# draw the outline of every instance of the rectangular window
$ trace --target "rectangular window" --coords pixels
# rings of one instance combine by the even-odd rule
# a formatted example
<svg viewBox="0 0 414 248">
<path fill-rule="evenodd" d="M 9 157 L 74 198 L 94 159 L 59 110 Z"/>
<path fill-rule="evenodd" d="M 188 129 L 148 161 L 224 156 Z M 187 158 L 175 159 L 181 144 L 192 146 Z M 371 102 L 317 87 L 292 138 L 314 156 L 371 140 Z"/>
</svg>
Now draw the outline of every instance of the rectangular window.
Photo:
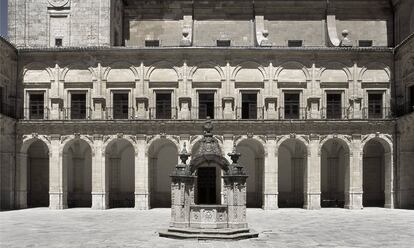
<svg viewBox="0 0 414 248">
<path fill-rule="evenodd" d="M 339 93 L 328 93 L 327 96 L 326 116 L 326 118 L 331 119 L 341 119 L 342 117 L 342 111 L 341 94 Z"/>
<path fill-rule="evenodd" d="M 61 47 L 63 45 L 63 41 L 62 38 L 56 38 L 55 41 L 55 46 L 57 47 Z"/>
<path fill-rule="evenodd" d="M 241 113 L 242 119 L 257 119 L 257 93 L 243 93 L 242 96 L 242 104 Z"/>
<path fill-rule="evenodd" d="M 158 40 L 145 40 L 145 46 L 148 47 L 159 47 L 160 45 L 160 41 Z"/>
<path fill-rule="evenodd" d="M 171 102 L 171 93 L 157 93 L 156 96 L 156 119 L 171 119 L 171 109 L 172 111 Z"/>
<path fill-rule="evenodd" d="M 285 119 L 299 119 L 300 117 L 300 111 L 299 113 L 300 107 L 300 94 L 298 93 L 285 93 L 284 96 L 284 108 Z"/>
<path fill-rule="evenodd" d="M 4 98 L 3 94 L 4 95 L 3 91 L 3 87 L 0 87 L 0 113 L 5 114 L 4 105 L 3 100 L 4 102 L 3 96 Z"/>
<path fill-rule="evenodd" d="M 71 96 L 71 102 L 70 115 L 71 119 L 86 119 L 86 94 L 84 93 L 72 93 Z"/>
<path fill-rule="evenodd" d="M 379 93 L 370 93 L 368 96 L 368 118 L 383 118 L 383 113 L 382 115 L 383 107 L 383 94 Z"/>
<path fill-rule="evenodd" d="M 410 98 L 409 112 L 414 112 L 414 85 L 410 87 L 409 86 Z"/>
<path fill-rule="evenodd" d="M 301 40 L 288 40 L 288 47 L 302 47 L 303 43 L 303 41 Z"/>
<path fill-rule="evenodd" d="M 198 118 L 201 119 L 206 119 L 208 115 L 211 119 L 214 119 L 214 93 L 199 93 L 199 114 Z"/>
<path fill-rule="evenodd" d="M 113 118 L 116 119 L 128 119 L 129 115 L 129 98 L 128 93 L 114 93 L 113 96 Z"/>
<path fill-rule="evenodd" d="M 29 96 L 29 119 L 43 119 L 44 117 L 44 94 L 42 93 L 30 93 Z"/>
<path fill-rule="evenodd" d="M 359 47 L 372 47 L 373 45 L 373 41 L 371 40 L 359 40 Z"/>
<path fill-rule="evenodd" d="M 217 47 L 230 47 L 231 45 L 231 40 L 217 40 Z"/>
</svg>

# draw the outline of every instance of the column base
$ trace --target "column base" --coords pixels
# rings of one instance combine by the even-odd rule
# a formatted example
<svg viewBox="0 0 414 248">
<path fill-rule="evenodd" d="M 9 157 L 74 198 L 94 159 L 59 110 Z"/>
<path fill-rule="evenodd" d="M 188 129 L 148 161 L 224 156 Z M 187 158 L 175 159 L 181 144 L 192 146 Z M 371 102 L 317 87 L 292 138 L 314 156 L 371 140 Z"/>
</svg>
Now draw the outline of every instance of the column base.
<svg viewBox="0 0 414 248">
<path fill-rule="evenodd" d="M 363 195 L 363 193 L 359 193 L 349 192 L 346 195 L 345 193 L 346 198 L 345 200 L 345 204 L 344 208 L 346 209 L 355 210 L 359 210 L 363 209 L 362 199 Z"/>
<path fill-rule="evenodd" d="M 149 196 L 146 192 L 145 194 L 135 194 L 135 206 L 134 208 L 138 210 L 148 210 L 149 208 Z"/>
<path fill-rule="evenodd" d="M 27 208 L 27 191 L 16 191 L 15 204 L 15 208 L 18 209 L 22 209 Z"/>
<path fill-rule="evenodd" d="M 303 207 L 304 209 L 311 210 L 320 210 L 321 208 L 320 201 L 321 203 L 321 196 L 320 192 L 316 193 L 305 193 L 305 203 Z"/>
<path fill-rule="evenodd" d="M 265 210 L 277 210 L 278 208 L 278 195 L 277 193 L 275 194 L 264 194 L 263 205 L 263 207 L 261 207 Z"/>
<path fill-rule="evenodd" d="M 109 208 L 109 200 L 108 193 L 104 192 L 92 192 L 92 209 L 97 210 L 104 210 Z"/>
<path fill-rule="evenodd" d="M 54 210 L 60 210 L 68 208 L 67 205 L 67 194 L 62 192 L 49 192 L 49 209 Z"/>
<path fill-rule="evenodd" d="M 395 208 L 395 193 L 393 192 L 385 192 L 385 201 L 384 208 L 388 208 L 393 209 Z"/>
</svg>

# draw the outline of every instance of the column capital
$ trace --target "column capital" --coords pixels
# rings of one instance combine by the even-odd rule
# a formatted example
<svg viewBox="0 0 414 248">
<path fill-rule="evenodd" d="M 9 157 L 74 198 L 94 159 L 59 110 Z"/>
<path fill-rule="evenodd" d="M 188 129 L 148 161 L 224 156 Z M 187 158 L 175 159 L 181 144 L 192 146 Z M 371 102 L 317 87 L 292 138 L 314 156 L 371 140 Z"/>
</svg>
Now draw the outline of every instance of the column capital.
<svg viewBox="0 0 414 248">
<path fill-rule="evenodd" d="M 50 137 L 51 140 L 60 140 L 61 139 L 61 135 L 59 134 L 51 134 Z"/>
<path fill-rule="evenodd" d="M 273 134 L 270 134 L 266 136 L 267 138 L 267 140 L 276 140 L 277 139 L 277 135 Z"/>
<path fill-rule="evenodd" d="M 98 134 L 94 134 L 93 136 L 93 140 L 103 140 L 103 135 Z"/>
<path fill-rule="evenodd" d="M 141 140 L 146 141 L 146 135 L 142 134 L 137 134 L 136 137 L 137 140 L 141 141 L 143 141 Z"/>
<path fill-rule="evenodd" d="M 179 135 L 180 139 L 180 140 L 184 140 L 189 141 L 190 139 L 190 135 L 188 134 L 181 134 Z"/>
<path fill-rule="evenodd" d="M 233 140 L 234 135 L 232 134 L 223 134 L 224 141 L 225 140 Z"/>
<path fill-rule="evenodd" d="M 309 135 L 309 139 L 312 141 L 319 141 L 320 140 L 320 136 L 317 134 L 312 133 Z"/>
<path fill-rule="evenodd" d="M 352 140 L 361 140 L 362 139 L 362 135 L 360 134 L 352 134 Z"/>
</svg>

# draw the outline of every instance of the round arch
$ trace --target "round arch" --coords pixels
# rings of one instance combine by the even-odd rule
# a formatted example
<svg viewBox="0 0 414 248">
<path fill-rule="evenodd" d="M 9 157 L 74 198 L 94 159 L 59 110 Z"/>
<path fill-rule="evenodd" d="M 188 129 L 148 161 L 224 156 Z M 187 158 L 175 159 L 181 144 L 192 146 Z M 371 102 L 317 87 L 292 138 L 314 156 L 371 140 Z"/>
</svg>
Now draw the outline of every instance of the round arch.
<svg viewBox="0 0 414 248">
<path fill-rule="evenodd" d="M 296 136 L 289 137 L 286 137 L 278 142 L 277 150 L 278 156 L 278 201 L 279 207 L 293 207 L 300 208 L 304 206 L 304 201 L 305 197 L 304 192 L 305 187 L 304 186 L 305 171 L 309 154 L 308 149 L 307 142 Z"/>
<path fill-rule="evenodd" d="M 321 207 L 345 207 L 347 198 L 345 195 L 349 182 L 347 182 L 348 178 L 346 178 L 347 172 L 349 168 L 350 158 L 350 147 L 347 141 L 339 137 L 334 137 L 332 136 L 321 142 L 320 147 L 321 182 Z"/>
<path fill-rule="evenodd" d="M 148 155 L 148 172 L 150 196 L 150 208 L 157 208 L 161 207 L 163 208 L 171 206 L 171 181 L 170 176 L 178 162 L 178 147 L 177 143 L 170 139 L 166 138 L 157 138 L 152 140 L 148 145 L 147 153 Z"/>
<path fill-rule="evenodd" d="M 62 181 L 65 183 L 63 184 L 64 192 L 67 192 L 67 205 L 69 208 L 74 207 L 92 207 L 92 156 L 94 156 L 93 145 L 90 140 L 82 136 L 78 137 L 76 136 L 64 141 L 62 145 L 62 149 L 63 177 L 67 179 Z"/>
<path fill-rule="evenodd" d="M 259 208 L 263 207 L 264 170 L 265 151 L 265 146 L 263 142 L 259 139 L 253 138 L 244 138 L 246 139 L 241 139 L 236 143 L 237 151 L 242 155 L 239 160 L 241 165 L 243 165 L 245 169 L 248 176 L 246 183 L 247 184 L 246 201 L 246 206 L 253 208 Z"/>
<path fill-rule="evenodd" d="M 383 207 L 392 208 L 394 207 L 393 182 L 393 165 L 392 144 L 385 135 L 368 135 L 362 143 L 362 156 L 363 160 L 362 171 L 363 199 L 363 207 Z"/>
</svg>

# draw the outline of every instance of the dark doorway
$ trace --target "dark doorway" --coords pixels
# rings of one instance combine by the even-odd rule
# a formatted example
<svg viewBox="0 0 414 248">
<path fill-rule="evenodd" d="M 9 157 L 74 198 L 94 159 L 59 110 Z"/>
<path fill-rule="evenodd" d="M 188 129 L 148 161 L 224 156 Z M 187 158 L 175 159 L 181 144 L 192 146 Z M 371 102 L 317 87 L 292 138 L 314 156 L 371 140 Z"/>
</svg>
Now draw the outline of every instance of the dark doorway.
<svg viewBox="0 0 414 248">
<path fill-rule="evenodd" d="M 72 93 L 71 96 L 71 119 L 86 119 L 86 94 L 84 93 Z"/>
<path fill-rule="evenodd" d="M 413 112 L 414 110 L 414 85 L 409 88 L 410 96 L 409 112 Z"/>
<path fill-rule="evenodd" d="M 128 93 L 114 93 L 113 96 L 113 118 L 116 119 L 128 119 L 129 101 Z"/>
<path fill-rule="evenodd" d="M 331 119 L 341 119 L 342 117 L 341 95 L 342 94 L 336 93 L 328 93 L 327 96 L 326 116 L 326 118 Z"/>
<path fill-rule="evenodd" d="M 257 94 L 255 93 L 246 93 L 242 94 L 242 119 L 257 119 Z"/>
<path fill-rule="evenodd" d="M 214 119 L 214 93 L 200 93 L 199 96 L 199 119 L 206 119 L 208 115 L 211 119 Z"/>
<path fill-rule="evenodd" d="M 300 105 L 299 96 L 300 98 L 299 93 L 285 93 L 284 97 L 285 111 L 285 119 L 299 119 L 300 115 L 299 114 L 299 107 Z"/>
<path fill-rule="evenodd" d="M 171 93 L 157 93 L 156 96 L 156 119 L 171 119 Z"/>
<path fill-rule="evenodd" d="M 214 167 L 204 167 L 198 169 L 197 184 L 198 200 L 198 204 L 217 204 L 216 189 L 216 168 Z"/>
<path fill-rule="evenodd" d="M 383 118 L 382 111 L 383 107 L 382 105 L 383 97 L 381 93 L 370 93 L 368 96 L 368 118 Z"/>
</svg>

